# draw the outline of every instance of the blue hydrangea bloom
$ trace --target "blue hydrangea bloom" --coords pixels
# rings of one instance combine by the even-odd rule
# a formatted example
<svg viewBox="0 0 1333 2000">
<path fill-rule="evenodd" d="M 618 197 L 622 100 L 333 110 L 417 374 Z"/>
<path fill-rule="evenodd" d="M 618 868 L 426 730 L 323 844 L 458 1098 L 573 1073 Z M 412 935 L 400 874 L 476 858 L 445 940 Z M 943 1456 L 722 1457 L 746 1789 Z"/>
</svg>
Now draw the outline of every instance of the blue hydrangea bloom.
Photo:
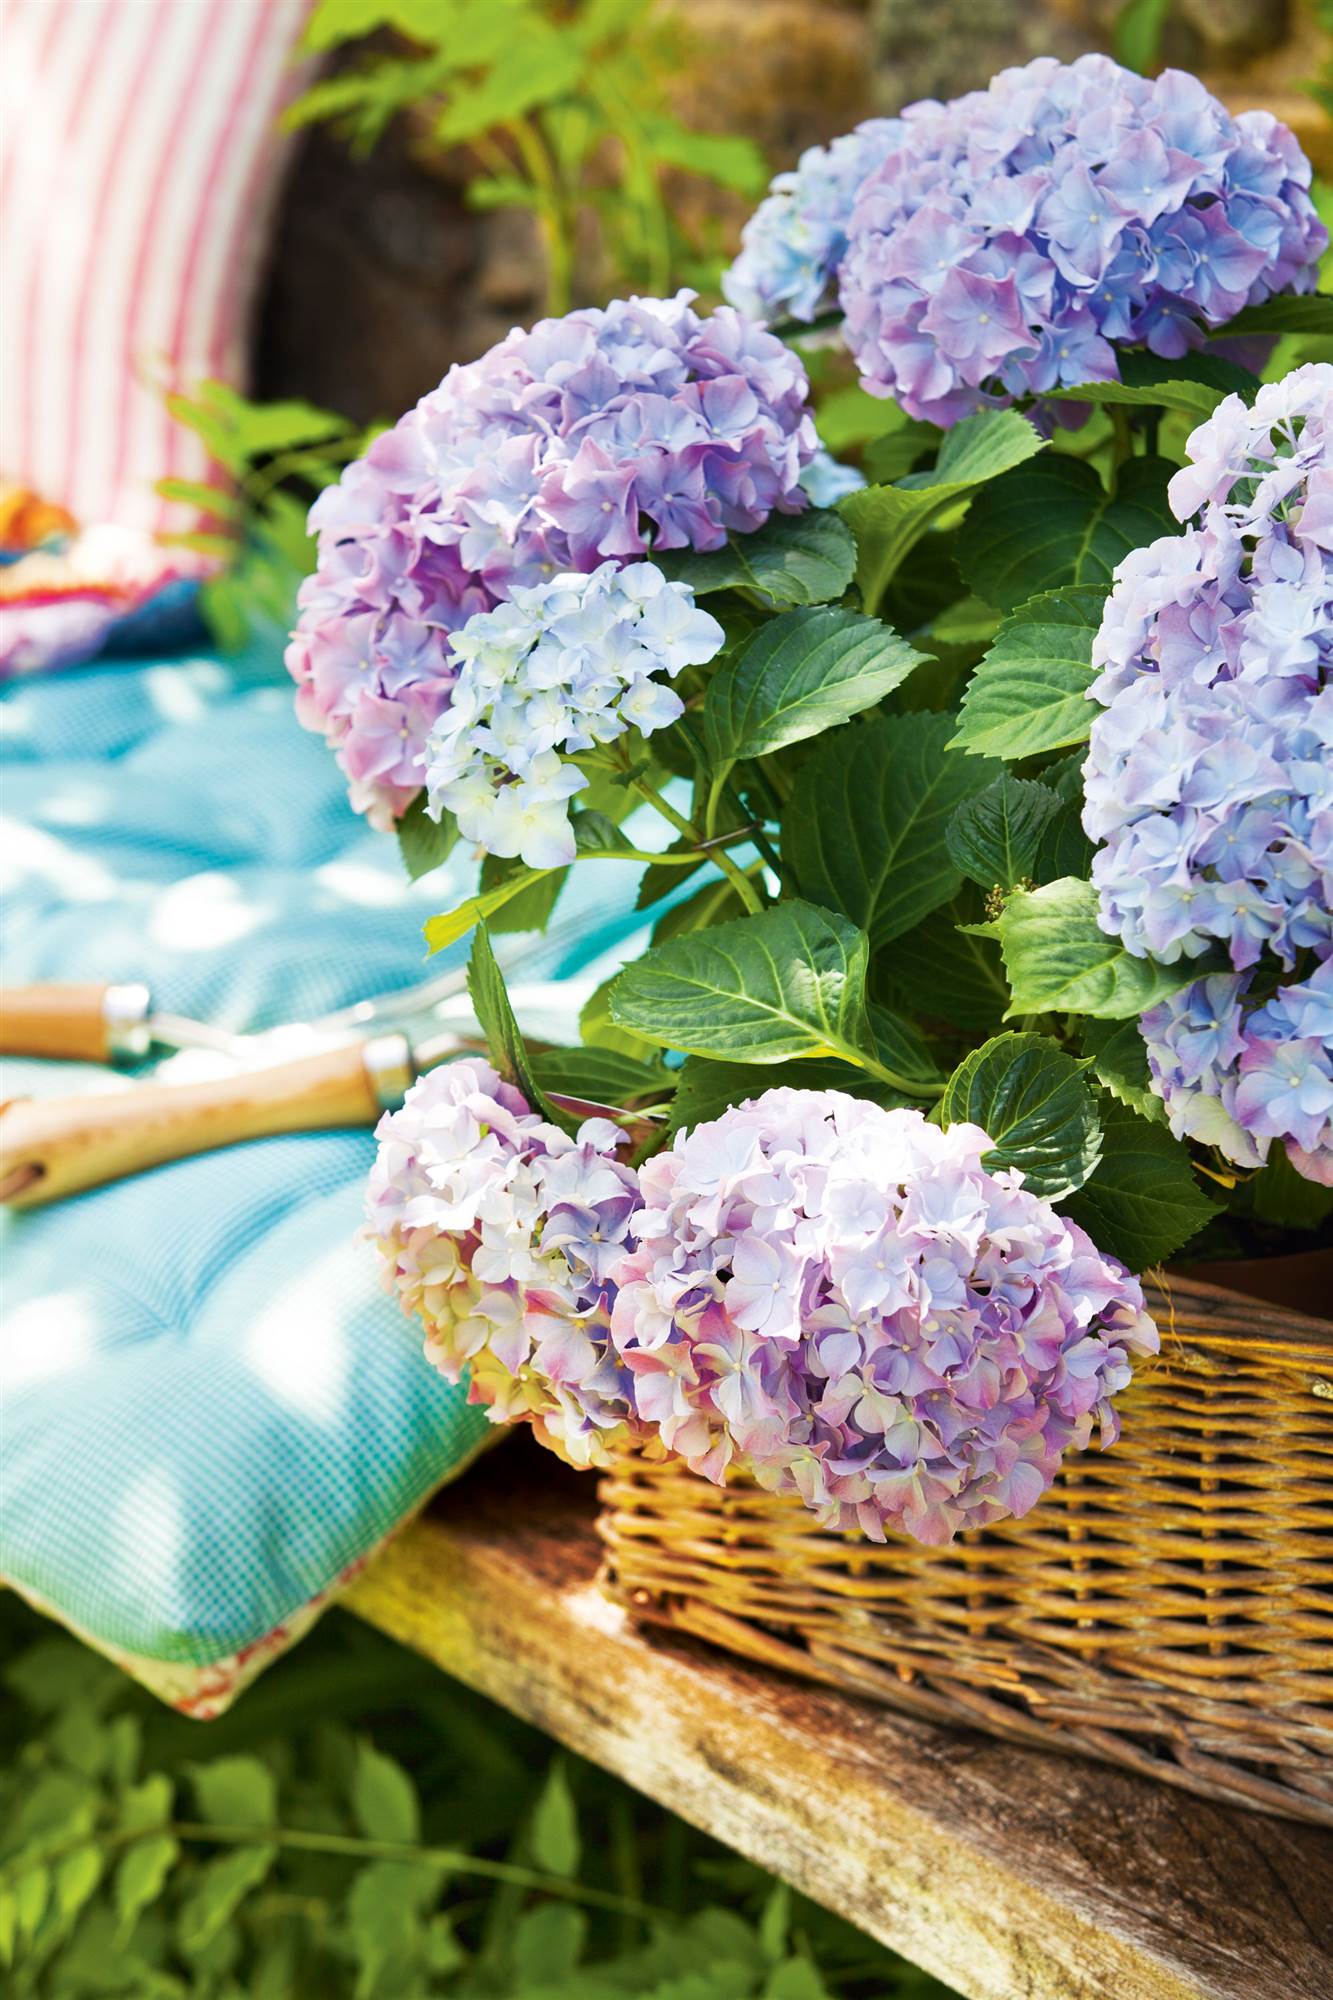
<svg viewBox="0 0 1333 2000">
<path fill-rule="evenodd" d="M 893 398 L 913 416 L 947 425 L 988 403 L 1088 381 L 1118 379 L 1116 343 L 1141 344 L 1168 358 L 1182 355 L 1214 327 L 1279 291 L 1311 291 L 1327 236 L 1310 199 L 1311 168 L 1290 131 L 1265 111 L 1230 115 L 1196 78 L 1176 70 L 1145 80 L 1103 56 L 1089 55 L 1068 66 L 1048 57 L 999 73 L 986 88 L 943 105 L 930 100 L 905 109 L 888 152 L 859 185 L 838 280 L 847 340 L 868 390 Z M 759 231 L 751 263 L 778 232 L 775 218 Z M 775 255 L 765 281 L 771 290 L 785 282 Z"/>
<path fill-rule="evenodd" d="M 751 317 L 770 323 L 788 319 L 809 323 L 837 302 L 837 276 L 847 245 L 847 230 L 860 185 L 898 143 L 903 130 L 900 120 L 880 119 L 865 122 L 827 146 L 812 146 L 802 154 L 795 169 L 775 176 L 769 192 L 743 230 L 741 252 L 722 280 L 725 298 Z"/>
</svg>

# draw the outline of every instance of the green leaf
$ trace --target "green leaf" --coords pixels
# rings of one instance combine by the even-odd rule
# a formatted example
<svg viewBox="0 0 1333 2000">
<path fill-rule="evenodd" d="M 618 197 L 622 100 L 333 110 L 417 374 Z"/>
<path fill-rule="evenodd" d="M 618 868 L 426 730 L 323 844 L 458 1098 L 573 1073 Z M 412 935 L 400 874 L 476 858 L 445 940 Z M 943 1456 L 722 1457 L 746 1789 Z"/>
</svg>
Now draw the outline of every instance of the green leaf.
<svg viewBox="0 0 1333 2000">
<path fill-rule="evenodd" d="M 866 610 L 875 610 L 889 582 L 915 543 L 956 503 L 984 482 L 999 476 L 1043 449 L 1045 442 L 1026 418 L 1011 410 L 989 410 L 964 419 L 947 432 L 935 467 L 929 472 L 909 474 L 895 485 L 872 486 L 843 498 L 838 509 L 854 531 L 858 553 L 856 578 Z"/>
<path fill-rule="evenodd" d="M 741 917 L 745 912 L 740 898 L 729 880 L 719 878 L 709 881 L 692 896 L 674 904 L 657 919 L 651 934 L 651 943 L 655 946 L 666 942 L 672 937 L 707 928 L 715 923 Z"/>
<path fill-rule="evenodd" d="M 479 884 L 483 896 L 507 886 L 515 875 L 522 878 L 518 892 L 500 903 L 487 917 L 487 926 L 494 934 L 546 930 L 568 878 L 568 867 L 538 872 L 527 869 L 520 861 L 487 855 L 483 859 Z"/>
<path fill-rule="evenodd" d="M 1251 1211 L 1257 1219 L 1288 1229 L 1318 1229 L 1333 1212 L 1333 1188 L 1306 1179 L 1291 1163 L 1283 1145 L 1273 1144 L 1263 1168 L 1247 1183 Z"/>
<path fill-rule="evenodd" d="M 804 897 L 840 912 L 868 934 L 874 952 L 905 933 L 957 892 L 962 877 L 945 846 L 945 831 L 955 811 L 976 786 L 976 766 L 947 752 L 954 719 L 946 715 L 922 713 L 880 717 L 830 736 L 802 768 L 784 820 L 783 852 Z"/>
<path fill-rule="evenodd" d="M 493 1064 L 500 1075 L 523 1094 L 531 1108 L 560 1129 L 573 1133 L 580 1121 L 572 1119 L 550 1101 L 538 1084 L 484 924 L 477 927 L 468 966 L 468 989 L 477 1019 L 485 1035 Z"/>
<path fill-rule="evenodd" d="M 183 1902 L 177 1920 L 177 1937 L 181 1950 L 189 1957 L 203 1952 L 232 1920 L 245 1897 L 266 1879 L 278 1855 L 277 1847 L 258 1844 L 238 1847 L 205 1864 L 191 1879 L 190 1892 Z"/>
<path fill-rule="evenodd" d="M 1159 60 L 1162 36 L 1172 0 L 1126 0 L 1115 17 L 1112 35 L 1112 49 L 1118 61 L 1140 74 L 1147 75 L 1155 68 Z"/>
<path fill-rule="evenodd" d="M 1278 295 L 1259 305 L 1247 307 L 1226 324 L 1208 331 L 1211 339 L 1229 339 L 1254 335 L 1275 335 L 1298 334 L 1333 336 L 1333 295 L 1317 293 L 1303 296 Z"/>
<path fill-rule="evenodd" d="M 1150 1123 L 1127 1107 L 1105 1098 L 1100 1107 L 1103 1136 L 1102 1157 L 1095 1172 L 1079 1192 L 1061 1206 L 1087 1231 L 1099 1249 L 1121 1259 L 1133 1271 L 1140 1273 L 1175 1253 L 1215 1214 L 1214 1206 L 1199 1189 L 1186 1149 L 1160 1124 Z"/>
<path fill-rule="evenodd" d="M 914 1102 L 877 1078 L 834 1056 L 818 1056 L 806 1062 L 775 1062 L 761 1065 L 754 1062 L 716 1062 L 707 1056 L 688 1056 L 677 1072 L 677 1087 L 666 1127 L 670 1134 L 688 1132 L 721 1116 L 735 1104 L 744 1104 L 770 1090 L 844 1090 L 850 1098 L 867 1098 L 871 1104 L 885 1104 L 886 1108 Z"/>
<path fill-rule="evenodd" d="M 966 799 L 957 807 L 946 829 L 945 842 L 951 860 L 960 872 L 982 888 L 1008 890 L 1033 875 L 1044 831 L 1065 808 L 1059 796 L 1042 783 L 1017 779 L 1007 771 L 974 796 Z"/>
<path fill-rule="evenodd" d="M 1096 708 L 1086 694 L 1095 674 L 1091 664 L 1092 643 L 1101 620 L 1105 591 L 1088 587 L 1065 587 L 1033 598 L 1007 618 L 968 687 L 952 745 L 977 755 L 1018 759 L 1087 740 Z"/>
<path fill-rule="evenodd" d="M 964 1059 L 947 1083 L 936 1114 L 942 1126 L 967 1122 L 981 1127 L 995 1144 L 981 1161 L 988 1169 L 1021 1168 L 1031 1191 L 1053 1201 L 1084 1185 L 1100 1156 L 1101 1132 L 1094 1101 L 1083 1076 L 1085 1066 L 1047 1037 L 1032 1033 L 1005 1033 L 991 1039 Z"/>
<path fill-rule="evenodd" d="M 179 1853 L 178 1844 L 170 1835 L 147 1836 L 125 1850 L 116 1871 L 113 1894 L 114 1905 L 120 1920 L 121 1940 L 127 1939 L 141 1913 L 153 1904 L 162 1893 Z"/>
<path fill-rule="evenodd" d="M 232 488 L 176 478 L 162 478 L 155 482 L 155 491 L 165 499 L 183 504 L 223 519 L 235 519 L 242 513 L 242 503 Z"/>
<path fill-rule="evenodd" d="M 480 82 L 458 90 L 435 126 L 436 136 L 445 145 L 457 145 L 478 137 L 501 124 L 512 123 L 538 107 L 552 102 L 579 84 L 585 57 L 574 43 L 533 14 L 525 19 L 522 35 L 513 39 Z"/>
<path fill-rule="evenodd" d="M 1197 421 L 1207 419 L 1226 396 L 1235 393 L 1250 401 L 1259 385 L 1250 372 L 1219 356 L 1202 351 L 1171 360 L 1138 350 L 1120 351 L 1120 380 L 1053 388 L 1046 392 L 1052 399 L 1085 402 L 1100 406 L 1148 407 L 1177 411 Z M 1235 322 L 1224 330 L 1231 335 Z"/>
<path fill-rule="evenodd" d="M 708 179 L 743 194 L 758 195 L 763 192 L 770 173 L 762 152 L 752 139 L 744 135 L 702 132 L 658 113 L 643 120 L 646 141 L 657 161 Z"/>
<path fill-rule="evenodd" d="M 669 578 L 687 583 L 697 597 L 732 588 L 747 588 L 782 606 L 813 606 L 840 598 L 852 580 L 857 550 L 851 531 L 834 511 L 812 508 L 796 515 L 773 514 L 762 528 L 751 534 L 733 537 L 723 548 L 709 553 L 673 552 L 654 558 Z"/>
<path fill-rule="evenodd" d="M 190 1778 L 201 1815 L 205 1819 L 220 1826 L 263 1829 L 273 1826 L 277 1819 L 277 1794 L 275 1777 L 269 1766 L 253 1756 L 233 1756 L 190 1767 Z"/>
<path fill-rule="evenodd" d="M 1081 824 L 1082 794 L 1076 799 L 1062 802 L 1060 810 L 1044 829 L 1032 874 L 1036 883 L 1046 883 L 1063 876 L 1088 877 L 1095 848 L 1084 832 Z"/>
<path fill-rule="evenodd" d="M 737 658 L 724 664 L 709 684 L 703 708 L 704 743 L 715 771 L 816 735 L 875 704 L 909 675 L 923 656 L 878 621 L 838 608 L 793 609 L 765 625 Z"/>
<path fill-rule="evenodd" d="M 960 927 L 975 924 L 981 918 L 981 900 L 970 884 L 958 896 L 896 942 L 896 948 L 881 961 L 876 974 L 886 980 L 889 996 L 920 1020 L 944 1022 L 972 1032 L 997 1029 L 1010 997 L 997 942 Z"/>
<path fill-rule="evenodd" d="M 534 1809 L 529 1830 L 529 1840 L 534 1860 L 539 1868 L 553 1875 L 572 1877 L 578 1869 L 580 1846 L 576 1813 L 563 1759 L 556 1758 L 551 1765 L 545 1784 Z"/>
<path fill-rule="evenodd" d="M 670 1097 L 673 1087 L 672 1075 L 658 1062 L 644 1062 L 614 1049 L 587 1047 L 556 1048 L 530 1053 L 529 1062 L 534 1076 L 542 1090 L 614 1107 L 629 1107 L 659 1103 Z"/>
<path fill-rule="evenodd" d="M 871 1051 L 871 1030 L 866 1009 L 865 980 L 868 946 L 865 934 L 834 914 L 794 900 L 748 918 L 677 938 L 651 951 L 620 973 L 611 990 L 611 1019 L 657 1044 L 722 1060 L 769 1064 L 792 1058 L 837 1054 L 862 1063 Z"/>
<path fill-rule="evenodd" d="M 1080 1013 L 1104 1020 L 1133 1017 L 1205 974 L 1208 968 L 1195 959 L 1168 966 L 1130 955 L 1119 941 L 1103 932 L 1097 923 L 1098 895 L 1091 882 L 1064 877 L 1032 891 L 1016 890 L 988 932 L 999 939 L 1012 995 L 1006 1018 L 1049 1011 Z"/>
<path fill-rule="evenodd" d="M 822 442 L 835 456 L 884 434 L 921 429 L 931 440 L 938 440 L 939 432 L 932 426 L 916 426 L 891 400 L 872 396 L 857 385 L 834 390 L 819 399 L 815 413 L 816 425 Z M 891 476 L 910 469 L 910 461 Z"/>
<path fill-rule="evenodd" d="M 1137 1017 L 1116 1021 L 1089 1020 L 1083 1025 L 1082 1048 L 1099 1083 L 1117 1100 L 1153 1122 L 1165 1123 L 1165 1110 L 1162 1101 L 1152 1090 L 1146 1048 Z"/>
<path fill-rule="evenodd" d="M 525 1911 L 515 1927 L 513 1942 L 513 1963 L 516 1982 L 514 1994 L 547 1993 L 562 1982 L 570 1980 L 581 1961 L 587 1941 L 588 1921 L 586 1914 L 566 1904 L 550 1902 Z"/>
<path fill-rule="evenodd" d="M 358 1827 L 367 1838 L 380 1842 L 410 1845 L 420 1840 L 420 1810 L 414 1783 L 401 1765 L 363 1739 L 358 1744 L 351 1789 L 351 1802 Z"/>
<path fill-rule="evenodd" d="M 99 1849 L 90 1845 L 66 1855 L 56 1866 L 54 1872 L 54 1903 L 64 1925 L 69 1926 L 94 1894 L 102 1878 L 106 1858 Z"/>
<path fill-rule="evenodd" d="M 464 902 L 451 911 L 429 918 L 422 929 L 430 952 L 434 953 L 456 942 L 477 926 L 487 921 L 508 902 L 531 887 L 548 874 L 561 871 L 524 869 L 507 877 L 494 887 Z"/>
<path fill-rule="evenodd" d="M 1049 453 L 989 484 L 977 495 L 958 533 L 958 563 L 972 588 L 997 609 L 1008 613 L 1038 594 L 1067 584 L 1109 588 L 1115 566 L 1132 550 L 1180 529 L 1166 500 L 1167 481 L 1175 469 L 1165 458 L 1132 457 L 1120 469 L 1115 494 L 1109 493 L 1092 465 L 1062 454 Z"/>
<path fill-rule="evenodd" d="M 428 815 L 426 792 L 422 790 L 397 822 L 396 831 L 401 855 L 409 879 L 415 881 L 448 859 L 459 838 L 457 825 L 452 814 L 443 808 L 439 820 Z"/>
<path fill-rule="evenodd" d="M 618 975 L 613 974 L 600 985 L 584 1004 L 579 1015 L 579 1031 L 584 1043 L 598 1049 L 610 1049 L 646 1064 L 661 1061 L 656 1046 L 646 1038 L 614 1024 L 610 1012 L 610 994 Z"/>
</svg>

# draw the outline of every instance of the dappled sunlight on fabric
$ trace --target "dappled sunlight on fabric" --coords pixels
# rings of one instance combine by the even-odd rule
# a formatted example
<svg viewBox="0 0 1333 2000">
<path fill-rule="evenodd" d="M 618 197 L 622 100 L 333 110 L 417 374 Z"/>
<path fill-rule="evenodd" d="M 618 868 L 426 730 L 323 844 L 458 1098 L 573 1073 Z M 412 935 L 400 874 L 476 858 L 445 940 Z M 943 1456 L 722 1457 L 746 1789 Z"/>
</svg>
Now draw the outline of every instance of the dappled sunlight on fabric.
<svg viewBox="0 0 1333 2000">
<path fill-rule="evenodd" d="M 311 878 L 314 883 L 340 901 L 370 908 L 399 906 L 409 899 L 411 887 L 404 873 L 389 873 L 381 866 L 349 860 L 334 860 L 314 870 Z"/>
<path fill-rule="evenodd" d="M 178 951 L 205 951 L 236 942 L 253 934 L 279 914 L 273 902 L 246 902 L 235 880 L 219 872 L 194 875 L 167 888 L 154 901 L 146 928 L 149 942 Z"/>
<path fill-rule="evenodd" d="M 248 1326 L 241 1351 L 243 1361 L 276 1397 L 308 1419 L 330 1426 L 343 1421 L 353 1359 L 351 1320 L 375 1281 L 367 1247 L 357 1237 L 349 1237 L 324 1257 L 302 1267 Z"/>
<path fill-rule="evenodd" d="M 80 1290 L 51 1293 L 28 1301 L 6 1316 L 0 1359 L 0 1393 L 6 1395 L 40 1381 L 84 1367 L 93 1353 L 97 1335 L 97 1314 L 92 1296 Z"/>
<path fill-rule="evenodd" d="M 206 659 L 151 667 L 144 672 L 143 685 L 149 706 L 166 721 L 185 724 L 196 722 L 217 702 L 232 690 L 231 676 L 218 664 Z"/>
<path fill-rule="evenodd" d="M 34 826 L 10 819 L 0 819 L 0 889 L 8 893 L 23 884 L 42 880 L 69 902 L 94 902 L 108 899 L 118 891 L 114 874 L 92 855 L 72 849 L 57 837 Z"/>
<path fill-rule="evenodd" d="M 148 1589 L 160 1604 L 173 1602 L 179 1590 L 186 1547 L 186 1531 L 179 1488 L 173 1473 L 162 1467 L 146 1472 L 126 1488 L 114 1511 L 114 1522 L 104 1548 L 110 1586 L 128 1581 L 138 1593 Z"/>
</svg>

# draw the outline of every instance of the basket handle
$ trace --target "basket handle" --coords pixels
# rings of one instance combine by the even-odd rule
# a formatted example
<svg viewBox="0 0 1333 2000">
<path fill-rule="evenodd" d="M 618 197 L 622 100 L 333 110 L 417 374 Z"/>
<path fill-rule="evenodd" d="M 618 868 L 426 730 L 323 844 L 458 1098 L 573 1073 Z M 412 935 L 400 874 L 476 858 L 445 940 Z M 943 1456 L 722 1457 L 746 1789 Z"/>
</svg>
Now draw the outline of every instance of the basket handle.
<svg viewBox="0 0 1333 2000">
<path fill-rule="evenodd" d="M 405 1038 L 391 1034 L 368 1043 L 354 1042 L 302 1059 L 196 1083 L 144 1083 L 122 1091 L 39 1100 L 14 1100 L 0 1107 L 0 1202 L 16 1207 L 34 1207 L 170 1161 L 263 1136 L 374 1124 L 385 1105 L 399 1100 L 410 1075 L 410 1055 Z"/>
</svg>

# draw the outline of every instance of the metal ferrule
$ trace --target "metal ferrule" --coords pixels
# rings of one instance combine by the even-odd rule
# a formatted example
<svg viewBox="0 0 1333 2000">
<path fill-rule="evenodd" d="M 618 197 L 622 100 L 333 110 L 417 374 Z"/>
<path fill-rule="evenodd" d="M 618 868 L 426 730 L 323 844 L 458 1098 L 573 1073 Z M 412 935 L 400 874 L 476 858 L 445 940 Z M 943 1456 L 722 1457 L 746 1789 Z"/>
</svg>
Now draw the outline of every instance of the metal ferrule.
<svg viewBox="0 0 1333 2000">
<path fill-rule="evenodd" d="M 371 1038 L 363 1044 L 362 1057 L 366 1072 L 370 1079 L 380 1108 L 387 1111 L 399 1109 L 416 1075 L 411 1045 L 405 1034 L 393 1032 Z"/>
<path fill-rule="evenodd" d="M 149 987 L 139 981 L 109 985 L 104 996 L 102 1009 L 107 1057 L 110 1062 L 136 1062 L 144 1059 L 149 1053 L 152 1037 L 149 1021 L 151 998 Z"/>
</svg>

